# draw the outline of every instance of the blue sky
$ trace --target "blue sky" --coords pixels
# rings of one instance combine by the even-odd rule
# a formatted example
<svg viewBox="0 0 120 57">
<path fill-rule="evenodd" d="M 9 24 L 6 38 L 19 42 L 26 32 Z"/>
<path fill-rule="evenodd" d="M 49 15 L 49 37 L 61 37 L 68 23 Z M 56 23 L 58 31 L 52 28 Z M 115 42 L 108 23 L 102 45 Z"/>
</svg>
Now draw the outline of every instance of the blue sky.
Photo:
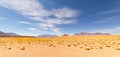
<svg viewBox="0 0 120 57">
<path fill-rule="evenodd" d="M 9 32 L 14 32 L 21 35 L 31 35 L 48 34 L 55 34 L 60 35 L 65 33 L 72 34 L 79 32 L 102 32 L 114 34 L 120 34 L 120 0 L 3 0 L 1 1 L 0 2 L 0 31 Z"/>
</svg>

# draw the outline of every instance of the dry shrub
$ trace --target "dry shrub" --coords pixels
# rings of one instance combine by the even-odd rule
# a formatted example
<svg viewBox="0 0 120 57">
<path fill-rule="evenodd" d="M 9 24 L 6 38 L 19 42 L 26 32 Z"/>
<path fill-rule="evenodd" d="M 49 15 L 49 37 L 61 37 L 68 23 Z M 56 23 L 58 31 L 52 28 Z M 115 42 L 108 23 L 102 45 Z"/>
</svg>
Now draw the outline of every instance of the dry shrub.
<svg viewBox="0 0 120 57">
<path fill-rule="evenodd" d="M 68 47 L 71 47 L 71 45 L 68 45 Z"/>
<path fill-rule="evenodd" d="M 80 48 L 83 48 L 81 45 Z"/>
<path fill-rule="evenodd" d="M 106 47 L 111 47 L 111 45 L 106 45 Z"/>
<path fill-rule="evenodd" d="M 53 44 L 50 44 L 49 47 L 57 47 Z"/>
<path fill-rule="evenodd" d="M 117 47 L 116 50 L 120 50 L 120 47 Z"/>
<path fill-rule="evenodd" d="M 100 45 L 99 49 L 103 49 L 102 45 L 101 47 Z"/>
<path fill-rule="evenodd" d="M 20 47 L 20 50 L 25 50 L 25 49 L 24 45 L 21 49 Z"/>
<path fill-rule="evenodd" d="M 91 48 L 85 48 L 85 50 L 91 50 Z"/>
<path fill-rule="evenodd" d="M 8 48 L 8 50 L 11 50 L 13 48 Z"/>
</svg>

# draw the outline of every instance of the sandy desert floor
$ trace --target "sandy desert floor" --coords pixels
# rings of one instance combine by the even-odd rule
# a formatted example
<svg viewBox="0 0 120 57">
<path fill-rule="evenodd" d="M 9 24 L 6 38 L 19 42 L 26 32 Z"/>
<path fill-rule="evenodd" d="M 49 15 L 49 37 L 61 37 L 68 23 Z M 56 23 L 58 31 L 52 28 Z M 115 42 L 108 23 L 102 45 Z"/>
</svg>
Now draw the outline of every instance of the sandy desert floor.
<svg viewBox="0 0 120 57">
<path fill-rule="evenodd" d="M 71 37 L 65 37 L 49 38 L 24 38 L 16 37 L 18 38 L 12 37 L 13 38 L 9 37 L 5 38 L 4 37 L 0 38 L 0 57 L 120 57 L 120 39 L 119 37 L 111 38 L 113 37 L 109 38 L 101 36 L 103 38 L 91 37 L 82 37 L 84 38 L 79 37 L 75 37 L 69 36 Z"/>
</svg>

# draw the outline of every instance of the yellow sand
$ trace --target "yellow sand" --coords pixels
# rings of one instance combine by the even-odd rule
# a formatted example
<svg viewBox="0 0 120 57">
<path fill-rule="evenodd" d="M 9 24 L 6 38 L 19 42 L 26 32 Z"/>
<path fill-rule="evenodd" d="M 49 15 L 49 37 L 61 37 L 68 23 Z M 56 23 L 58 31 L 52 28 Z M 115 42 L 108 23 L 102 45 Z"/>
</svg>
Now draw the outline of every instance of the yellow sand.
<svg viewBox="0 0 120 57">
<path fill-rule="evenodd" d="M 0 40 L 0 57 L 120 57 L 120 36 L 118 35 L 114 35 L 112 36 L 64 36 L 53 38 L 30 38 L 14 37 L 1 37 Z"/>
</svg>

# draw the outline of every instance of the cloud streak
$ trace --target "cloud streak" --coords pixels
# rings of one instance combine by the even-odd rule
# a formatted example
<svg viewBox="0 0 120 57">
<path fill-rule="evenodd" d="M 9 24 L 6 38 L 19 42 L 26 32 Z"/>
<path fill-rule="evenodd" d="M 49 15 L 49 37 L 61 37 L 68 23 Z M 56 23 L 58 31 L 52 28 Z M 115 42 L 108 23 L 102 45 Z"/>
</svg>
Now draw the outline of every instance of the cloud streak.
<svg viewBox="0 0 120 57">
<path fill-rule="evenodd" d="M 60 35 L 61 33 L 62 35 L 62 32 L 59 27 L 56 26 L 58 25 L 67 24 L 74 23 L 75 21 L 73 18 L 77 16 L 79 13 L 79 11 L 66 7 L 59 8 L 55 9 L 57 8 L 53 8 L 50 10 L 45 9 L 43 5 L 39 2 L 36 0 L 4 0 L 0 2 L 0 6 L 13 10 L 17 12 L 17 13 L 22 15 L 34 21 L 38 21 L 37 22 L 38 25 L 35 26 L 38 26 L 43 29 L 48 30 L 50 30 Z M 30 23 L 24 22 L 18 22 L 21 23 L 28 24 Z M 50 18 L 50 16 L 54 16 L 56 18 Z"/>
<path fill-rule="evenodd" d="M 93 23 L 107 23 L 115 21 L 113 20 L 118 20 L 120 17 L 120 15 L 116 15 L 118 16 L 113 16 L 100 19 L 102 20 L 93 21 Z"/>
<path fill-rule="evenodd" d="M 25 24 L 31 25 L 32 23 L 24 21 L 18 21 L 18 23 Z"/>
<path fill-rule="evenodd" d="M 28 30 L 35 31 L 39 29 L 36 28 L 28 28 Z"/>
<path fill-rule="evenodd" d="M 0 17 L 0 20 L 6 20 L 6 18 L 4 17 Z"/>
<path fill-rule="evenodd" d="M 110 10 L 104 11 L 95 15 L 102 15 L 109 14 L 118 13 L 119 12 L 120 14 L 120 9 L 114 9 Z"/>
<path fill-rule="evenodd" d="M 119 33 L 120 29 L 120 27 L 112 27 L 114 28 L 102 29 L 101 29 L 93 31 L 91 32 L 102 32 L 107 33 L 105 32 L 110 33 Z"/>
</svg>

